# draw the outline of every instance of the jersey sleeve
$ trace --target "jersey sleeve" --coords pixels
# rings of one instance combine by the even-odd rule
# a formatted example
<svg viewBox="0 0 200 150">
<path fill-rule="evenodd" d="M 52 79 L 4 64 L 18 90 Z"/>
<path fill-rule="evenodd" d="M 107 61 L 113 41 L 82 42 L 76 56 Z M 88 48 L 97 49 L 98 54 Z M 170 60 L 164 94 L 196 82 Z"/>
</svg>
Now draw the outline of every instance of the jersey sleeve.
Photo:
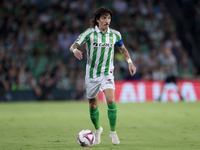
<svg viewBox="0 0 200 150">
<path fill-rule="evenodd" d="M 88 37 L 89 33 L 91 33 L 91 31 L 92 30 L 88 29 L 86 30 L 82 33 L 81 33 L 77 39 L 74 41 L 77 43 L 81 46 L 82 45 L 89 39 L 89 35 Z"/>
</svg>

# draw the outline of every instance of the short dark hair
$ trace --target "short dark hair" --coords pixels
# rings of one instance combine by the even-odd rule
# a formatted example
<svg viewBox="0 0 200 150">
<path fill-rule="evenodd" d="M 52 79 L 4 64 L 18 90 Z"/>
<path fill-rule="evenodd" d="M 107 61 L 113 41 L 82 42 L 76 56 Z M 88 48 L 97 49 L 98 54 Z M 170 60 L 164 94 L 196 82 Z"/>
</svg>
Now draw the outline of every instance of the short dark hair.
<svg viewBox="0 0 200 150">
<path fill-rule="evenodd" d="M 91 28 L 96 26 L 97 24 L 98 26 L 98 22 L 96 20 L 100 18 L 102 15 L 106 14 L 110 14 L 110 15 L 112 19 L 113 13 L 109 8 L 108 8 L 104 6 L 101 7 L 97 9 L 96 10 L 94 14 L 94 16 L 90 21 L 90 26 Z"/>
</svg>

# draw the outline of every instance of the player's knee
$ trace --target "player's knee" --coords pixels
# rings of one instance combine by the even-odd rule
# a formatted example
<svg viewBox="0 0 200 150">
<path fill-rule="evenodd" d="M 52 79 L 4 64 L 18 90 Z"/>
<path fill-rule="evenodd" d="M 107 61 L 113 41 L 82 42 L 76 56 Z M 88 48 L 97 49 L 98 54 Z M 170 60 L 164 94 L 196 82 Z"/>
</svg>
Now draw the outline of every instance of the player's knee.
<svg viewBox="0 0 200 150">
<path fill-rule="evenodd" d="M 107 104 L 109 105 L 113 105 L 115 102 L 116 101 L 112 98 L 107 98 Z"/>
<path fill-rule="evenodd" d="M 92 99 L 88 99 L 89 101 L 89 105 L 91 109 L 94 109 L 98 107 L 98 98 L 97 97 Z"/>
<path fill-rule="evenodd" d="M 89 105 L 91 109 L 93 109 L 97 108 L 98 104 L 96 101 L 89 101 Z"/>
<path fill-rule="evenodd" d="M 98 105 L 93 103 L 90 103 L 90 108 L 92 109 L 96 109 Z"/>
</svg>

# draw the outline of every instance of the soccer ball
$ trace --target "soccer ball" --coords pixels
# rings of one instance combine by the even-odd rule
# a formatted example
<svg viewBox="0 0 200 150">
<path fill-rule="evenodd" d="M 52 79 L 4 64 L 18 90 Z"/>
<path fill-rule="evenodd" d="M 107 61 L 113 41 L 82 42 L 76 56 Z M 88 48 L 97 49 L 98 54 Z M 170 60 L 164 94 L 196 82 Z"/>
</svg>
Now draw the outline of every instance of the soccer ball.
<svg viewBox="0 0 200 150">
<path fill-rule="evenodd" d="M 79 144 L 82 146 L 92 146 L 94 142 L 95 138 L 94 133 L 91 131 L 87 129 L 85 130 L 81 130 L 83 131 L 79 132 L 77 139 Z"/>
</svg>

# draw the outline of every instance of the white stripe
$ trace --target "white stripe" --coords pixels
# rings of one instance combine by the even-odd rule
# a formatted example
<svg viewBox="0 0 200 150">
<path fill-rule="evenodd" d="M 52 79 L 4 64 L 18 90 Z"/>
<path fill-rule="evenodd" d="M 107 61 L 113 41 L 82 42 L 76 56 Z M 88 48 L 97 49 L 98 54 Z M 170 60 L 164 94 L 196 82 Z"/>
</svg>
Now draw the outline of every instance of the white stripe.
<svg viewBox="0 0 200 150">
<path fill-rule="evenodd" d="M 107 108 L 108 110 L 113 111 L 117 109 L 117 106 L 115 109 L 111 109 Z"/>
<path fill-rule="evenodd" d="M 96 112 L 92 113 L 90 111 L 90 114 L 94 114 L 98 112 L 98 109 Z"/>
</svg>

